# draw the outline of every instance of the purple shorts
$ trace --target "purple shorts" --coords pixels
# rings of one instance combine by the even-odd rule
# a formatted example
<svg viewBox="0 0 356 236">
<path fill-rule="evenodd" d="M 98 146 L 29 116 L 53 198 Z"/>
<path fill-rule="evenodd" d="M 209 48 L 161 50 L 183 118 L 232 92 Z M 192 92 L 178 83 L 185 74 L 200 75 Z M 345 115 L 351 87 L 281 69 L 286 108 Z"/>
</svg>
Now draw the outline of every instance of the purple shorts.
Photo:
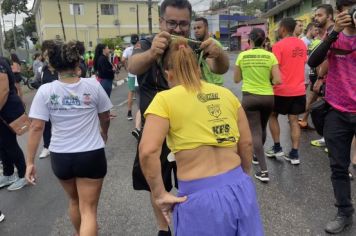
<svg viewBox="0 0 356 236">
<path fill-rule="evenodd" d="M 178 181 L 179 191 L 177 196 L 188 196 L 188 200 L 175 206 L 173 215 L 174 219 L 175 236 L 199 235 L 210 236 L 222 235 L 225 236 L 260 236 L 264 235 L 262 222 L 261 221 L 254 184 L 250 177 L 244 173 L 241 167 L 240 167 L 219 175 L 191 181 Z"/>
</svg>

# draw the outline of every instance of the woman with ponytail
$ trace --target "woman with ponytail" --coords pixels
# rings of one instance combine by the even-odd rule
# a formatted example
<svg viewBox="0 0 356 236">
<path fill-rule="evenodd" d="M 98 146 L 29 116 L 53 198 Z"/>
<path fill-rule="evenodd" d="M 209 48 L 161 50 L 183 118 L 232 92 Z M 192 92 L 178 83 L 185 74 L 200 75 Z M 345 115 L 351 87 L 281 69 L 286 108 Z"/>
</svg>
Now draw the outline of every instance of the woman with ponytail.
<svg viewBox="0 0 356 236">
<path fill-rule="evenodd" d="M 155 203 L 161 210 L 165 218 L 169 222 L 171 212 L 174 206 L 174 221 L 175 235 L 252 235 L 256 236 L 263 235 L 263 230 L 256 198 L 255 188 L 251 179 L 247 174 L 250 170 L 252 154 L 251 135 L 245 114 L 237 98 L 226 88 L 204 82 L 201 78 L 201 74 L 196 57 L 184 38 L 179 38 L 171 41 L 169 47 L 161 60 L 170 89 L 157 94 L 145 113 L 146 122 L 144 128 L 141 142 L 139 147 L 141 167 L 148 183 Z M 161 172 L 160 155 L 162 143 L 167 136 L 167 145 L 173 153 L 169 156 L 175 158 L 177 165 L 177 171 L 179 190 L 177 197 L 172 195 L 165 190 L 162 179 Z"/>
<path fill-rule="evenodd" d="M 50 65 L 58 72 L 59 79 L 41 86 L 34 97 L 29 116 L 32 120 L 28 140 L 26 179 L 31 184 L 36 184 L 36 169 L 34 163 L 35 155 L 46 123 L 50 118 L 52 125 L 52 135 L 49 147 L 52 169 L 69 198 L 69 214 L 77 235 L 98 235 L 97 216 L 97 208 L 103 182 L 107 169 L 104 147 L 107 140 L 107 135 L 110 122 L 109 111 L 112 107 L 110 100 L 102 87 L 95 79 L 88 78 L 83 79 L 78 76 L 78 69 L 81 57 L 80 50 L 81 45 L 77 42 L 71 42 L 64 44 L 59 42 L 49 41 L 47 51 Z"/>
</svg>

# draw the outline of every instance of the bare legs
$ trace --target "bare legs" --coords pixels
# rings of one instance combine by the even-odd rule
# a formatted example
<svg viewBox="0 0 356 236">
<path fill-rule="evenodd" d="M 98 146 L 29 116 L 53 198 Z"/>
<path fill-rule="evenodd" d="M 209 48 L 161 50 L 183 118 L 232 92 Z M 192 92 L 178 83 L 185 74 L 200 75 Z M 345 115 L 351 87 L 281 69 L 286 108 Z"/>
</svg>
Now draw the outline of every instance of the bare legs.
<svg viewBox="0 0 356 236">
<path fill-rule="evenodd" d="M 65 190 L 69 197 L 69 212 L 71 220 L 76 230 L 79 235 L 90 236 L 98 236 L 97 215 L 97 208 L 102 186 L 103 179 L 74 178 L 70 180 L 62 181 L 64 180 L 59 181 Z"/>
</svg>

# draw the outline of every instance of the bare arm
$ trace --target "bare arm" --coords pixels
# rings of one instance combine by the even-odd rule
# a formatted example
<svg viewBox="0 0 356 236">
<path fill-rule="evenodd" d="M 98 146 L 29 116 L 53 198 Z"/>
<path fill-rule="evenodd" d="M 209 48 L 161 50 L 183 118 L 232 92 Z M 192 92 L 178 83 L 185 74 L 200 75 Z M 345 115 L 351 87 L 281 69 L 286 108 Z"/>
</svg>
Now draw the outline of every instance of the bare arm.
<svg viewBox="0 0 356 236">
<path fill-rule="evenodd" d="M 105 111 L 107 112 L 100 113 L 98 114 L 100 122 L 101 130 L 101 134 L 103 138 L 105 143 L 107 142 L 108 135 L 108 131 L 110 124 L 110 111 Z"/>
<path fill-rule="evenodd" d="M 35 184 L 36 176 L 36 170 L 34 164 L 35 156 L 39 145 L 42 138 L 43 132 L 45 125 L 45 121 L 37 119 L 33 119 L 30 126 L 28 143 L 27 144 L 27 153 L 26 166 L 27 164 L 26 171 L 26 178 L 29 183 L 34 184 Z"/>
<path fill-rule="evenodd" d="M 139 148 L 140 157 L 140 161 L 142 170 L 151 189 L 151 191 L 154 197 L 160 196 L 162 193 L 166 192 L 163 182 L 161 174 L 161 167 L 160 158 L 162 145 L 167 134 L 169 129 L 169 120 L 162 118 L 158 116 L 149 114 L 146 119 L 142 137 Z"/>
<path fill-rule="evenodd" d="M 8 79 L 7 74 L 3 73 L 0 73 L 0 109 L 1 111 L 3 107 L 6 103 L 8 98 L 9 92 L 9 83 Z"/>
<path fill-rule="evenodd" d="M 238 111 L 238 127 L 240 135 L 240 138 L 238 144 L 238 154 L 240 155 L 242 163 L 242 167 L 245 173 L 249 174 L 251 169 L 252 157 L 253 153 L 252 144 L 252 137 L 247 118 L 245 113 L 242 107 L 240 107 Z"/>
<path fill-rule="evenodd" d="M 235 66 L 234 69 L 234 79 L 235 83 L 240 83 L 242 79 L 242 74 L 241 70 L 239 66 Z"/>
<path fill-rule="evenodd" d="M 279 65 L 273 65 L 272 68 L 271 73 L 272 77 L 272 81 L 273 85 L 276 85 L 281 84 L 281 79 L 280 74 Z"/>
<path fill-rule="evenodd" d="M 23 93 L 22 88 L 20 83 L 15 82 L 15 88 L 16 86 L 18 96 L 20 97 L 23 102 Z"/>
</svg>

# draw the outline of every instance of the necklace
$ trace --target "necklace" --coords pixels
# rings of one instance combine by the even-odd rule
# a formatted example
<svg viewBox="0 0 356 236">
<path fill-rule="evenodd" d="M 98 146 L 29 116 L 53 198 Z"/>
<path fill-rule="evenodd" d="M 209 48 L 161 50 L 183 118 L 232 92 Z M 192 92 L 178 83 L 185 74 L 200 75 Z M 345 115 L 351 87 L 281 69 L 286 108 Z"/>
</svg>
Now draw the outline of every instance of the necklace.
<svg viewBox="0 0 356 236">
<path fill-rule="evenodd" d="M 58 76 L 62 79 L 70 78 L 74 78 L 78 77 L 76 73 L 62 73 Z"/>
</svg>

